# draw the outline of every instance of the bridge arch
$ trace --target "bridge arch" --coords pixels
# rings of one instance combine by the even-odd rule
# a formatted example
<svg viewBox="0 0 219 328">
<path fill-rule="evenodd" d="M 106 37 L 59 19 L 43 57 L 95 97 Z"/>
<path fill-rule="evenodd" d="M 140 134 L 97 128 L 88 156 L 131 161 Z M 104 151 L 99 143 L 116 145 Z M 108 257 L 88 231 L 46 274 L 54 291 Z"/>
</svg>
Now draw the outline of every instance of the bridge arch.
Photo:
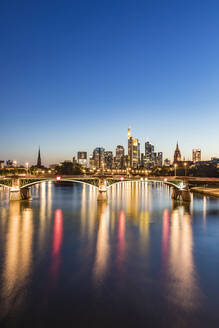
<svg viewBox="0 0 219 328">
<path fill-rule="evenodd" d="M 178 185 L 168 181 L 154 180 L 123 180 L 113 183 L 106 187 L 108 189 L 113 186 L 127 182 L 132 182 L 149 183 L 149 182 L 156 183 L 165 184 L 178 189 L 181 190 L 182 190 L 186 187 L 182 184 L 183 185 Z"/>
<path fill-rule="evenodd" d="M 22 186 L 20 189 L 28 188 L 34 185 L 39 184 L 45 182 L 57 182 L 57 180 L 55 179 L 47 179 L 43 180 L 40 180 L 32 182 Z M 99 189 L 98 187 L 94 185 L 83 181 L 68 179 L 61 179 L 60 183 L 63 182 L 69 182 L 74 183 L 74 182 L 78 183 L 83 184 L 94 187 L 98 190 Z"/>
<path fill-rule="evenodd" d="M 13 187 L 3 184 L 0 183 L 0 187 L 4 187 L 10 189 Z"/>
</svg>

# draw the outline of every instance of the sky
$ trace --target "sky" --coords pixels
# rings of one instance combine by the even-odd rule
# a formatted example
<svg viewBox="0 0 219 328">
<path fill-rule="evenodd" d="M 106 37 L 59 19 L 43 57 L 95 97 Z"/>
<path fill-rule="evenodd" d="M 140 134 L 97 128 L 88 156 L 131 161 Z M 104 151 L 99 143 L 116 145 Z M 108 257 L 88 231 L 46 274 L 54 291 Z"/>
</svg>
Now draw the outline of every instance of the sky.
<svg viewBox="0 0 219 328">
<path fill-rule="evenodd" d="M 219 0 L 213 0 L 79 0 L 36 0 L 1 0 L 0 6 L 0 160 L 13 159 L 21 163 L 36 163 L 38 148 L 40 144 L 43 165 L 71 159 L 79 151 L 87 151 L 91 153 L 95 147 L 102 146 L 107 150 L 115 150 L 117 144 L 122 144 L 127 148 L 127 127 L 131 127 L 133 136 L 139 138 L 143 153 L 145 140 L 155 145 L 155 151 L 163 151 L 165 157 L 172 159 L 177 140 L 183 157 L 191 160 L 192 148 L 201 148 L 203 160 L 219 154 Z"/>
</svg>

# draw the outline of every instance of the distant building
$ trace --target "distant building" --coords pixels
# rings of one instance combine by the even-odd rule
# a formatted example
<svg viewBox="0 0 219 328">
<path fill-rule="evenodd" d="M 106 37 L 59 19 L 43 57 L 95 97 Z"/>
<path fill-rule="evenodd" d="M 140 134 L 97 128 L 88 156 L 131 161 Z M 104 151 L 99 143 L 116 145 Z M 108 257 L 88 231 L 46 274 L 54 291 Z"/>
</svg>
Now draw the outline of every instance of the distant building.
<svg viewBox="0 0 219 328">
<path fill-rule="evenodd" d="M 193 149 L 192 152 L 192 159 L 193 163 L 195 163 L 201 161 L 201 149 Z"/>
<path fill-rule="evenodd" d="M 5 164 L 4 160 L 0 160 L 0 169 L 4 169 L 4 162 Z"/>
<path fill-rule="evenodd" d="M 144 164 L 145 162 L 144 166 L 145 165 L 144 167 L 148 169 L 152 167 L 156 164 L 157 164 L 157 155 L 154 151 L 154 145 L 152 145 L 148 140 L 145 144 L 145 157 Z"/>
<path fill-rule="evenodd" d="M 162 167 L 163 165 L 163 153 L 162 152 L 158 152 L 157 159 L 157 163 L 158 167 Z"/>
<path fill-rule="evenodd" d="M 178 142 L 177 143 L 176 148 L 174 154 L 174 159 L 173 163 L 181 162 L 181 153 L 179 149 Z"/>
<path fill-rule="evenodd" d="M 104 167 L 108 169 L 112 169 L 113 163 L 113 152 L 111 151 L 104 151 L 104 165 L 105 163 Z"/>
<path fill-rule="evenodd" d="M 78 164 L 79 164 L 84 167 L 87 167 L 87 152 L 78 152 L 77 155 Z"/>
<path fill-rule="evenodd" d="M 11 160 L 6 160 L 6 167 L 8 168 L 12 168 L 13 166 L 13 161 Z"/>
<path fill-rule="evenodd" d="M 93 154 L 94 166 L 97 168 L 104 168 L 105 157 L 104 155 L 105 149 L 102 147 L 98 147 L 94 149 Z"/>
<path fill-rule="evenodd" d="M 133 138 L 131 135 L 131 131 L 129 127 L 128 132 L 128 156 L 129 166 L 132 168 L 138 168 L 138 167 L 140 163 L 140 143 L 139 143 L 137 138 Z"/>
<path fill-rule="evenodd" d="M 59 164 L 50 164 L 49 167 L 51 170 L 55 170 L 58 165 Z"/>
<path fill-rule="evenodd" d="M 171 165 L 171 162 L 167 157 L 164 161 L 164 166 L 170 167 L 169 166 Z"/>
<path fill-rule="evenodd" d="M 121 168 L 122 164 L 121 166 L 122 158 L 123 158 L 125 154 L 125 150 L 123 146 L 122 145 L 118 145 L 116 148 L 115 166 L 119 168 Z"/>
</svg>

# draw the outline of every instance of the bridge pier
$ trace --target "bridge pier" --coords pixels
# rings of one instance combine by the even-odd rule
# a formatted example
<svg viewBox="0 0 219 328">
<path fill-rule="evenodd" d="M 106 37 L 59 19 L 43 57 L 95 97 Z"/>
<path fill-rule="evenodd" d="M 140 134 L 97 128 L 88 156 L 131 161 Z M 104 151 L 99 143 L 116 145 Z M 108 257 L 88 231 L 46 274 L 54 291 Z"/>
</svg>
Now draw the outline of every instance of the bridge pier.
<svg viewBox="0 0 219 328">
<path fill-rule="evenodd" d="M 31 193 L 29 188 L 19 188 L 13 187 L 12 189 L 11 187 L 10 194 L 10 199 L 11 201 L 18 200 L 26 200 L 30 198 L 31 197 Z"/>
<path fill-rule="evenodd" d="M 176 188 L 172 188 L 171 198 L 174 200 L 184 201 L 186 202 L 190 202 L 191 200 L 191 195 L 189 190 L 187 189 L 181 189 L 183 190 Z"/>
<path fill-rule="evenodd" d="M 97 199 L 98 203 L 100 201 L 107 201 L 107 192 L 105 191 L 100 191 L 99 189 Z"/>
<path fill-rule="evenodd" d="M 107 190 L 106 179 L 104 178 L 99 178 L 99 187 L 97 200 L 98 202 L 101 201 L 107 201 Z"/>
</svg>

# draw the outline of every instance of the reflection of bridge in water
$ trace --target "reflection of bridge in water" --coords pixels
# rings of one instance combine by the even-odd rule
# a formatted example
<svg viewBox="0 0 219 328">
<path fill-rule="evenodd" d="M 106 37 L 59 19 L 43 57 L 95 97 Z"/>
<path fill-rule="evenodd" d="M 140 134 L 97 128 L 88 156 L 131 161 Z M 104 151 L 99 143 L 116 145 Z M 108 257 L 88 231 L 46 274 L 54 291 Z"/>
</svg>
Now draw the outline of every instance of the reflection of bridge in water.
<svg viewBox="0 0 219 328">
<path fill-rule="evenodd" d="M 0 185 L 4 188 L 9 189 L 10 195 L 10 200 L 22 200 L 27 199 L 31 197 L 31 187 L 34 185 L 39 184 L 44 182 L 48 182 L 52 181 L 60 185 L 67 183 L 78 183 L 87 185 L 95 187 L 98 192 L 98 201 L 103 201 L 107 200 L 107 191 L 112 185 L 125 183 L 132 182 L 138 182 L 146 184 L 151 183 L 156 183 L 168 185 L 172 188 L 172 198 L 176 200 L 186 201 L 190 201 L 190 192 L 186 183 L 181 180 L 176 180 L 170 181 L 166 178 L 162 179 L 158 179 L 142 178 L 138 179 L 134 178 L 114 178 L 105 176 L 101 176 L 73 178 L 62 178 L 59 176 L 55 177 L 43 177 L 25 178 L 19 177 L 5 178 L 0 181 Z"/>
</svg>

